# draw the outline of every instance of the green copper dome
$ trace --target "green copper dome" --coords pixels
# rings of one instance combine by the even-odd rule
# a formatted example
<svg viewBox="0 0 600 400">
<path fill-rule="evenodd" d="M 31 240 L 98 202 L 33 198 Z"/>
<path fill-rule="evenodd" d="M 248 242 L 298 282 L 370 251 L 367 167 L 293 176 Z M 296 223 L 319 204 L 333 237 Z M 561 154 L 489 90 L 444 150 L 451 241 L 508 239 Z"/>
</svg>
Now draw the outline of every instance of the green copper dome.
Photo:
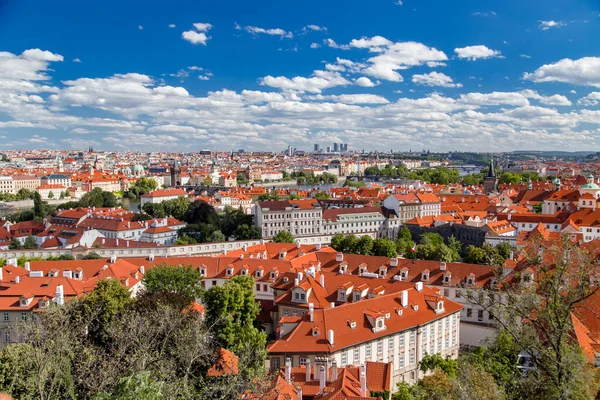
<svg viewBox="0 0 600 400">
<path fill-rule="evenodd" d="M 552 183 L 555 185 L 560 185 L 560 183 L 561 183 L 559 178 L 557 177 L 553 179 Z"/>
<path fill-rule="evenodd" d="M 582 184 L 581 189 L 589 189 L 600 190 L 600 186 L 594 183 L 587 183 L 583 185 Z"/>
</svg>

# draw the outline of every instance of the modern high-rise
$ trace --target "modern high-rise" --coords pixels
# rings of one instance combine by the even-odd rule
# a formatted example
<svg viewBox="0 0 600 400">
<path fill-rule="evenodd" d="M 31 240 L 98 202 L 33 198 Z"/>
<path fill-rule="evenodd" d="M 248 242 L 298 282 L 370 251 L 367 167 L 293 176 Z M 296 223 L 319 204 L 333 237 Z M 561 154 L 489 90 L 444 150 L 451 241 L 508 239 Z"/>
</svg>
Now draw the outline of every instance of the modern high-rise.
<svg viewBox="0 0 600 400">
<path fill-rule="evenodd" d="M 339 152 L 340 148 L 339 150 L 339 145 L 338 143 L 334 143 L 334 152 Z"/>
<path fill-rule="evenodd" d="M 331 151 L 331 146 L 327 146 L 327 153 L 330 153 Z"/>
<path fill-rule="evenodd" d="M 316 143 L 314 145 L 314 152 L 318 152 L 319 150 L 319 145 L 320 144 Z"/>
</svg>

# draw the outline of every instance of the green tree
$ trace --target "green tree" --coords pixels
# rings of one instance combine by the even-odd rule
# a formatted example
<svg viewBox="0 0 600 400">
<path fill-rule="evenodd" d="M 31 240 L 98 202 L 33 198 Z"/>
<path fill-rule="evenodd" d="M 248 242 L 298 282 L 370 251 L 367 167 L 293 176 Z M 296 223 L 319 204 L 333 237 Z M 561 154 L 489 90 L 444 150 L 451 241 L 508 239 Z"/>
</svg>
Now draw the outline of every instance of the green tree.
<svg viewBox="0 0 600 400">
<path fill-rule="evenodd" d="M 261 229 L 257 226 L 245 224 L 240 224 L 233 232 L 233 236 L 238 240 L 245 240 L 260 239 L 262 236 Z"/>
<path fill-rule="evenodd" d="M 385 238 L 378 238 L 373 241 L 373 255 L 392 258 L 397 257 L 396 244 L 392 240 Z"/>
<path fill-rule="evenodd" d="M 464 257 L 464 261 L 467 263 L 477 264 L 481 264 L 485 263 L 486 255 L 485 251 L 481 248 L 473 245 L 469 245 L 466 249 Z"/>
<path fill-rule="evenodd" d="M 534 205 L 533 206 L 533 211 L 537 214 L 542 214 L 542 209 L 543 205 L 542 203 L 538 203 Z"/>
<path fill-rule="evenodd" d="M 217 214 L 213 206 L 203 201 L 196 200 L 189 206 L 188 211 L 184 214 L 183 221 L 189 224 L 212 223 L 218 218 Z"/>
<path fill-rule="evenodd" d="M 222 242 L 226 241 L 226 237 L 225 236 L 221 231 L 217 230 L 213 232 L 212 233 L 208 238 L 208 242 Z"/>
<path fill-rule="evenodd" d="M 407 242 L 412 242 L 412 235 L 410 231 L 406 225 L 403 225 L 402 229 L 399 231 L 398 235 L 398 239 L 402 239 Z"/>
<path fill-rule="evenodd" d="M 247 184 L 249 183 L 249 179 L 244 174 L 240 173 L 237 174 L 237 179 L 236 179 L 238 184 L 242 185 Z"/>
<path fill-rule="evenodd" d="M 315 199 L 318 200 L 328 200 L 330 198 L 328 193 L 324 191 L 321 191 L 315 195 Z"/>
<path fill-rule="evenodd" d="M 345 236 L 344 234 L 340 233 L 339 233 L 332 236 L 330 246 L 334 249 L 338 251 L 342 251 L 342 242 Z"/>
<path fill-rule="evenodd" d="M 510 258 L 511 253 L 513 250 L 511 245 L 507 242 L 500 242 L 496 247 L 497 250 L 500 256 L 505 260 L 509 258 Z"/>
<path fill-rule="evenodd" d="M 35 249 L 39 247 L 36 240 L 33 236 L 28 236 L 25 240 L 23 246 L 26 249 Z"/>
<path fill-rule="evenodd" d="M 82 258 L 85 260 L 97 259 L 101 259 L 103 257 L 98 254 L 99 253 L 93 252 L 89 252 Z"/>
<path fill-rule="evenodd" d="M 456 261 L 460 259 L 460 254 L 462 250 L 462 243 L 453 235 L 451 235 L 448 239 L 448 246 L 452 252 L 452 256 L 453 260 L 451 261 Z"/>
<path fill-rule="evenodd" d="M 356 235 L 352 234 L 346 234 L 342 240 L 341 246 L 339 250 L 338 251 L 345 253 L 352 254 L 356 254 L 358 251 L 359 242 L 359 238 Z"/>
<path fill-rule="evenodd" d="M 176 267 L 163 264 L 159 264 L 146 271 L 142 281 L 144 286 L 144 292 L 149 295 L 158 293 L 177 294 L 184 297 L 188 304 L 201 297 L 203 291 L 201 285 L 202 277 L 197 269 L 190 266 L 182 266 Z"/>
<path fill-rule="evenodd" d="M 431 354 L 426 354 L 419 363 L 419 367 L 421 371 L 425 372 L 432 371 L 436 369 L 439 369 L 445 373 L 451 378 L 455 377 L 458 369 L 458 361 L 451 359 L 446 359 L 437 354 L 429 355 Z"/>
<path fill-rule="evenodd" d="M 373 239 L 369 236 L 368 235 L 364 235 L 359 238 L 357 243 L 356 246 L 356 254 L 359 254 L 368 256 L 372 254 L 374 243 Z"/>
<path fill-rule="evenodd" d="M 48 199 L 52 199 L 54 198 L 54 194 L 53 191 L 49 191 L 48 195 Z"/>
<path fill-rule="evenodd" d="M 35 192 L 33 198 L 34 202 L 34 206 L 33 211 L 35 217 L 42 218 L 46 216 L 46 203 L 42 201 L 41 197 L 39 193 L 40 192 Z"/>
<path fill-rule="evenodd" d="M 19 250 L 24 248 L 20 241 L 15 237 L 14 236 L 11 240 L 11 242 L 9 245 L 9 250 Z"/>
<path fill-rule="evenodd" d="M 291 233 L 285 230 L 283 230 L 276 234 L 272 239 L 273 242 L 278 243 L 295 243 L 295 239 Z"/>
<path fill-rule="evenodd" d="M 266 356 L 266 334 L 255 327 L 256 319 L 260 310 L 260 304 L 254 300 L 254 279 L 249 276 L 239 276 L 231 279 L 223 286 L 213 286 L 204 294 L 204 303 L 206 307 L 205 319 L 208 325 L 213 327 L 220 344 L 240 357 L 240 362 L 252 370 L 259 371 L 263 370 Z"/>
<path fill-rule="evenodd" d="M 82 298 L 78 317 L 87 322 L 88 332 L 90 336 L 98 343 L 106 343 L 109 338 L 108 328 L 110 325 L 112 318 L 127 308 L 132 301 L 130 292 L 117 280 L 112 280 L 106 279 L 98 282 L 95 289 L 87 295 Z"/>
<path fill-rule="evenodd" d="M 186 235 L 183 235 L 175 240 L 175 245 L 186 245 L 195 244 L 197 243 L 196 239 Z"/>
<path fill-rule="evenodd" d="M 149 372 L 143 372 L 134 376 L 122 378 L 111 394 L 104 393 L 98 394 L 95 398 L 95 400 L 160 400 L 165 399 L 162 389 L 164 385 L 162 382 L 158 382 L 152 379 Z"/>
</svg>

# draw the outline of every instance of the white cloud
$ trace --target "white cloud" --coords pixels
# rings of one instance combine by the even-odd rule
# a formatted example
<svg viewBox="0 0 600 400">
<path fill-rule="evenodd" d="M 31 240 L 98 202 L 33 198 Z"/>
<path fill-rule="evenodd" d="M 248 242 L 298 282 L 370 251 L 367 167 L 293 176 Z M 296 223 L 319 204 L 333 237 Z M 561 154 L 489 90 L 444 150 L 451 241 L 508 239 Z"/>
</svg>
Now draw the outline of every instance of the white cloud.
<svg viewBox="0 0 600 400">
<path fill-rule="evenodd" d="M 141 30 L 145 29 L 144 28 L 142 25 L 138 25 L 138 29 Z"/>
<path fill-rule="evenodd" d="M 82 128 L 77 128 L 73 129 L 69 132 L 76 134 L 88 134 L 93 132 L 88 129 Z"/>
<path fill-rule="evenodd" d="M 338 49 L 347 50 L 351 47 L 348 45 L 340 45 L 336 43 L 333 39 L 329 38 L 326 39 L 322 42 L 329 47 Z"/>
<path fill-rule="evenodd" d="M 313 31 L 319 32 L 322 31 L 326 32 L 328 28 L 316 25 L 306 25 L 306 26 L 302 28 L 303 33 L 304 32 Z"/>
<path fill-rule="evenodd" d="M 209 23 L 203 23 L 199 22 L 193 24 L 195 30 L 184 31 L 182 34 L 182 38 L 187 41 L 195 45 L 199 44 L 206 45 L 206 42 L 211 38 L 206 34 L 213 26 Z"/>
<path fill-rule="evenodd" d="M 212 73 L 208 72 L 207 71 L 204 75 L 200 75 L 197 77 L 201 80 L 206 81 L 210 80 L 210 79 L 213 75 Z"/>
<path fill-rule="evenodd" d="M 359 77 L 359 78 L 355 80 L 355 84 L 359 86 L 366 87 L 373 87 L 379 84 L 379 81 L 375 83 L 368 78 L 363 76 L 364 77 Z"/>
<path fill-rule="evenodd" d="M 372 57 L 367 60 L 369 65 L 363 69 L 362 73 L 379 79 L 383 79 L 396 82 L 402 82 L 403 78 L 397 71 L 402 70 L 432 62 L 436 63 L 445 61 L 448 59 L 444 52 L 417 42 L 398 42 L 394 43 L 380 36 L 376 36 L 371 38 L 364 38 L 352 40 L 349 46 L 357 48 L 366 48 L 371 52 L 381 53 L 376 56 Z"/>
<path fill-rule="evenodd" d="M 403 5 L 403 1 L 402 0 L 398 0 L 393 3 L 399 6 L 402 6 Z"/>
<path fill-rule="evenodd" d="M 600 102 L 600 92 L 592 92 L 578 100 L 578 104 L 586 106 L 595 106 L 599 104 Z"/>
<path fill-rule="evenodd" d="M 321 95 L 307 96 L 307 100 L 328 101 L 332 101 L 341 103 L 346 104 L 387 104 L 390 102 L 382 96 L 371 94 L 343 94 L 341 95 L 333 95 L 325 96 Z"/>
<path fill-rule="evenodd" d="M 209 23 L 194 23 L 193 25 L 195 29 L 199 32 L 208 32 L 213 26 Z"/>
<path fill-rule="evenodd" d="M 201 32 L 200 33 L 192 30 L 188 30 L 190 31 L 184 31 L 182 34 L 182 38 L 187 41 L 191 43 L 196 45 L 199 44 L 206 45 L 206 42 L 210 39 L 205 33 Z"/>
<path fill-rule="evenodd" d="M 176 25 L 174 24 L 169 24 L 168 27 L 171 28 L 171 29 L 176 27 Z"/>
<path fill-rule="evenodd" d="M 531 59 L 531 56 L 530 56 L 526 54 L 520 54 L 520 57 L 523 58 L 527 59 Z"/>
<path fill-rule="evenodd" d="M 81 63 L 82 61 L 78 58 L 74 58 L 72 61 L 76 63 Z"/>
<path fill-rule="evenodd" d="M 543 30 L 547 30 L 553 28 L 558 28 L 562 27 L 566 25 L 566 23 L 561 21 L 547 20 L 549 21 L 539 21 L 539 26 L 538 24 L 539 29 Z"/>
<path fill-rule="evenodd" d="M 472 61 L 479 59 L 485 59 L 500 56 L 501 52 L 496 50 L 491 49 L 483 45 L 476 45 L 472 46 L 468 46 L 461 48 L 455 48 L 454 50 L 458 57 L 462 59 L 466 59 Z"/>
<path fill-rule="evenodd" d="M 529 80 L 536 82 L 561 82 L 589 86 L 600 87 L 600 57 L 585 57 L 577 60 L 564 59 L 552 64 L 543 65 L 532 73 L 525 73 L 523 78 Z"/>
<path fill-rule="evenodd" d="M 351 84 L 339 72 L 331 71 L 324 71 L 316 70 L 311 78 L 299 77 L 290 78 L 279 76 L 281 77 L 266 76 L 259 81 L 261 85 L 273 87 L 285 90 L 293 90 L 303 92 L 321 93 L 322 90 L 338 86 L 345 86 Z"/>
<path fill-rule="evenodd" d="M 439 67 L 443 67 L 447 66 L 447 64 L 443 62 L 435 61 L 428 61 L 426 64 L 427 66 L 432 68 Z"/>
<path fill-rule="evenodd" d="M 416 74 L 412 76 L 412 82 L 416 84 L 424 85 L 429 86 L 436 86 L 452 88 L 455 87 L 462 87 L 462 84 L 458 83 L 454 83 L 453 79 L 445 74 L 434 71 L 428 74 Z"/>
<path fill-rule="evenodd" d="M 475 16 L 489 17 L 493 17 L 497 16 L 496 12 L 492 11 L 488 12 L 473 12 L 472 15 Z"/>
<path fill-rule="evenodd" d="M 293 38 L 293 33 L 291 32 L 286 31 L 280 28 L 265 29 L 263 28 L 252 26 L 246 26 L 245 29 L 248 32 L 256 35 L 261 34 L 265 34 L 270 35 L 279 36 L 283 38 Z"/>
<path fill-rule="evenodd" d="M 550 96 L 544 96 L 535 91 L 530 89 L 526 89 L 519 92 L 528 98 L 531 98 L 537 100 L 542 104 L 553 106 L 571 106 L 572 104 L 570 100 L 566 97 L 562 95 L 557 94 Z"/>
<path fill-rule="evenodd" d="M 25 51 L 18 56 L 8 52 L 0 52 L 0 79 L 15 80 L 10 84 L 13 86 L 18 84 L 21 86 L 27 81 L 49 80 L 49 77 L 45 73 L 48 69 L 50 62 L 61 62 L 65 58 L 61 55 L 52 53 L 48 51 L 43 51 L 39 49 L 31 49 Z M 6 81 L 4 85 L 9 85 Z"/>
<path fill-rule="evenodd" d="M 310 47 L 311 49 L 315 49 L 321 47 L 318 43 L 311 43 Z"/>
<path fill-rule="evenodd" d="M 493 92 L 489 93 L 475 93 L 461 94 L 459 100 L 461 103 L 481 106 L 495 106 L 499 105 L 522 106 L 527 106 L 530 104 L 526 96 L 521 93 L 507 92 Z"/>
</svg>

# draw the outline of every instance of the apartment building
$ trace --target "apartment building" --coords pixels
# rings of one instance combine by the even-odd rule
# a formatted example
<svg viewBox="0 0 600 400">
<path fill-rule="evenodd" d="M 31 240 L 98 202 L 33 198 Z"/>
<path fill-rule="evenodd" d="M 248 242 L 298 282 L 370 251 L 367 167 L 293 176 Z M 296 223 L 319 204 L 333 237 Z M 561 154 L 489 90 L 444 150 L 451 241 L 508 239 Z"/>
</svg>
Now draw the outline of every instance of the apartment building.
<svg viewBox="0 0 600 400">
<path fill-rule="evenodd" d="M 396 293 L 382 295 L 337 307 L 333 305 L 324 309 L 316 309 L 310 304 L 306 315 L 282 317 L 279 321 L 279 336 L 267 348 L 271 369 L 279 369 L 287 358 L 291 359 L 292 366 L 305 365 L 309 366 L 319 362 L 334 363 L 340 366 L 359 365 L 374 361 L 392 364 L 392 388 L 399 382 L 413 383 L 423 376 L 418 366 L 425 354 L 439 354 L 443 357 L 458 357 L 460 315 L 461 305 L 443 297 L 435 289 L 425 287 L 421 281 L 412 288 Z"/>
<path fill-rule="evenodd" d="M 272 237 L 285 230 L 296 236 L 322 235 L 323 231 L 322 221 L 323 209 L 317 200 L 286 200 L 284 201 L 261 201 L 257 202 L 254 208 L 255 224 L 262 229 L 263 237 L 268 238 Z"/>
<path fill-rule="evenodd" d="M 15 190 L 15 185 L 12 177 L 10 176 L 0 176 L 0 193 L 13 194 L 14 194 L 18 191 Z"/>
</svg>

